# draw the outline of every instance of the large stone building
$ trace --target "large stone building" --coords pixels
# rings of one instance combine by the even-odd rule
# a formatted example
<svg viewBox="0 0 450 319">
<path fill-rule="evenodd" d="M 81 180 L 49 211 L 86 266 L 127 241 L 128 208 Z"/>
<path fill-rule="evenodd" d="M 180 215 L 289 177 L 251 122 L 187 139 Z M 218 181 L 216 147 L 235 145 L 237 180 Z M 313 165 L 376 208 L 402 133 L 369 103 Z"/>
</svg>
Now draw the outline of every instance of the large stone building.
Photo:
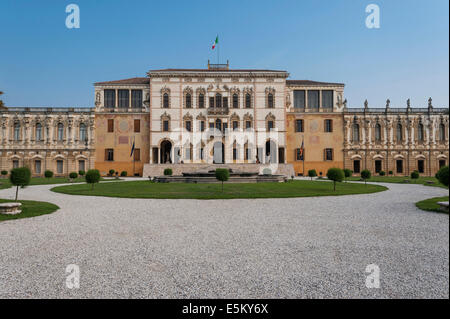
<svg viewBox="0 0 450 319">
<path fill-rule="evenodd" d="M 208 63 L 208 69 L 166 69 L 149 71 L 147 77 L 95 83 L 95 108 L 62 109 L 38 108 L 14 108 L 0 109 L 0 169 L 8 170 L 17 166 L 28 165 L 35 175 L 41 175 L 48 168 L 58 175 L 66 175 L 70 172 L 95 167 L 105 176 L 111 168 L 118 172 L 126 171 L 128 175 L 153 176 L 162 174 L 164 169 L 170 167 L 177 174 L 225 166 L 235 170 L 279 173 L 289 176 L 306 174 L 312 168 L 324 176 L 330 167 L 350 168 L 357 174 L 366 167 L 374 173 L 384 172 L 396 175 L 407 175 L 414 169 L 425 175 L 433 175 L 443 165 L 448 165 L 448 109 L 434 109 L 430 98 L 428 109 L 410 108 L 409 101 L 405 109 L 390 108 L 389 103 L 384 109 L 362 108 L 347 108 L 344 92 L 344 84 L 296 80 L 288 80 L 289 75 L 286 71 L 270 70 L 244 70 L 230 69 L 228 65 L 212 65 Z"/>
</svg>

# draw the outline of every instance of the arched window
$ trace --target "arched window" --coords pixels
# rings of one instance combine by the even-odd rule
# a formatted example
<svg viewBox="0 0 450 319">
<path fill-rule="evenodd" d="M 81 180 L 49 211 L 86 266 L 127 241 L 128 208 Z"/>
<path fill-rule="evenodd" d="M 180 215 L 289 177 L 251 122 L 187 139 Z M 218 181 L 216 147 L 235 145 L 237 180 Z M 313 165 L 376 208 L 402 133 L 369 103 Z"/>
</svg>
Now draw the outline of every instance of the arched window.
<svg viewBox="0 0 450 319">
<path fill-rule="evenodd" d="M 245 107 L 247 108 L 251 108 L 251 95 L 248 93 L 246 93 L 245 98 Z"/>
<path fill-rule="evenodd" d="M 238 108 L 239 106 L 238 94 L 236 93 L 234 93 L 232 99 L 233 108 Z"/>
<path fill-rule="evenodd" d="M 217 119 L 215 123 L 215 128 L 220 131 L 222 130 L 222 121 L 219 119 Z"/>
<path fill-rule="evenodd" d="M 397 141 L 403 141 L 403 135 L 402 126 L 399 122 L 397 125 L 397 130 L 396 134 L 397 138 Z"/>
<path fill-rule="evenodd" d="M 187 93 L 185 97 L 185 104 L 186 108 L 191 108 L 192 106 L 192 98 L 190 93 Z"/>
<path fill-rule="evenodd" d="M 163 96 L 163 108 L 169 108 L 169 97 L 168 93 L 164 93 Z"/>
<path fill-rule="evenodd" d="M 19 141 L 20 139 L 20 123 L 15 123 L 14 126 L 14 139 L 15 141 Z"/>
<path fill-rule="evenodd" d="M 64 137 L 64 127 L 62 123 L 59 123 L 57 127 L 57 139 L 58 141 L 62 141 Z"/>
<path fill-rule="evenodd" d="M 79 137 L 80 141 L 84 142 L 86 139 L 86 125 L 83 123 L 81 123 L 79 129 Z"/>
<path fill-rule="evenodd" d="M 42 139 L 42 125 L 39 123 L 37 123 L 35 129 L 35 137 L 36 141 L 41 141 Z"/>
<path fill-rule="evenodd" d="M 445 125 L 441 123 L 439 126 L 439 137 L 440 141 L 445 141 Z"/>
<path fill-rule="evenodd" d="M 274 106 L 274 97 L 272 93 L 269 93 L 267 99 L 268 97 L 268 108 L 273 108 Z"/>
<path fill-rule="evenodd" d="M 419 123 L 418 128 L 418 141 L 423 142 L 424 140 L 424 127 L 422 123 Z"/>
<path fill-rule="evenodd" d="M 381 140 L 381 126 L 378 122 L 375 126 L 375 140 L 376 142 L 380 142 Z"/>
<path fill-rule="evenodd" d="M 218 93 L 217 92 L 215 99 L 215 107 L 217 108 L 221 108 L 222 106 L 222 95 Z"/>
<path fill-rule="evenodd" d="M 353 142 L 358 142 L 360 141 L 359 130 L 359 124 L 355 124 L 357 123 L 353 124 Z"/>
<path fill-rule="evenodd" d="M 202 93 L 200 93 L 198 97 L 198 106 L 199 108 L 203 108 L 205 107 L 205 103 L 204 94 Z"/>
</svg>

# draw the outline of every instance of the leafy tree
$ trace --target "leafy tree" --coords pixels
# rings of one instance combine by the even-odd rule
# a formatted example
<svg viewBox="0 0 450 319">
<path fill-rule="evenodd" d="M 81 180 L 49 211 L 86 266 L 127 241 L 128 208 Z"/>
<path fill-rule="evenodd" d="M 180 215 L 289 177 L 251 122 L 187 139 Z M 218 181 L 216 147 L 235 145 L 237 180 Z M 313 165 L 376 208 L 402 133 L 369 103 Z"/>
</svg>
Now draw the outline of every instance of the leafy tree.
<svg viewBox="0 0 450 319">
<path fill-rule="evenodd" d="M 334 191 L 336 191 L 336 182 L 342 182 L 344 179 L 344 172 L 342 169 L 338 168 L 330 168 L 327 173 L 327 177 L 328 179 L 333 181 Z"/>
<path fill-rule="evenodd" d="M 308 177 L 312 178 L 311 179 L 312 181 L 313 177 L 316 177 L 317 175 L 317 173 L 315 169 L 312 169 L 308 171 Z"/>
<path fill-rule="evenodd" d="M 343 170 L 344 172 L 345 181 L 347 181 L 347 178 L 351 177 L 353 173 L 353 171 L 349 169 L 345 169 Z"/>
<path fill-rule="evenodd" d="M 100 181 L 100 174 L 99 170 L 95 169 L 91 169 L 87 171 L 85 178 L 87 183 L 92 185 L 92 189 L 94 189 L 94 185 Z"/>
<path fill-rule="evenodd" d="M 164 175 L 166 176 L 170 176 L 174 173 L 173 172 L 171 168 L 168 168 L 164 169 Z"/>
<path fill-rule="evenodd" d="M 1 99 L 0 101 L 0 109 L 4 107 L 5 107 L 4 103 Z M 4 94 L 1 90 L 0 92 L 0 96 Z"/>
<path fill-rule="evenodd" d="M 436 176 L 439 181 L 439 182 L 448 187 L 449 185 L 449 166 L 443 166 L 438 172 L 436 175 Z"/>
<path fill-rule="evenodd" d="M 416 171 L 411 172 L 410 177 L 412 178 L 410 179 L 417 180 L 420 176 L 419 172 L 415 170 Z"/>
<path fill-rule="evenodd" d="M 79 175 L 75 172 L 71 172 L 69 175 L 69 178 L 74 179 L 76 179 L 78 176 Z"/>
<path fill-rule="evenodd" d="M 218 168 L 217 170 L 216 168 L 215 175 L 216 179 L 222 182 L 222 193 L 223 191 L 223 183 L 229 179 L 229 170 L 227 169 Z"/>
<path fill-rule="evenodd" d="M 366 169 L 361 172 L 361 177 L 365 182 L 365 184 L 367 184 L 367 180 L 371 178 L 371 172 L 368 170 Z"/>
<path fill-rule="evenodd" d="M 31 178 L 31 172 L 29 168 L 27 167 L 22 167 L 20 168 L 16 168 L 12 170 L 11 171 L 10 177 L 10 181 L 12 185 L 16 186 L 16 190 L 15 201 L 17 201 L 18 195 L 18 191 L 19 187 L 24 187 L 28 185 L 29 185 Z"/>
<path fill-rule="evenodd" d="M 114 169 L 110 169 L 109 171 L 109 175 L 112 176 L 114 175 L 115 171 Z"/>
<path fill-rule="evenodd" d="M 44 172 L 44 176 L 47 178 L 49 178 L 53 177 L 53 172 L 51 170 L 47 170 Z"/>
</svg>

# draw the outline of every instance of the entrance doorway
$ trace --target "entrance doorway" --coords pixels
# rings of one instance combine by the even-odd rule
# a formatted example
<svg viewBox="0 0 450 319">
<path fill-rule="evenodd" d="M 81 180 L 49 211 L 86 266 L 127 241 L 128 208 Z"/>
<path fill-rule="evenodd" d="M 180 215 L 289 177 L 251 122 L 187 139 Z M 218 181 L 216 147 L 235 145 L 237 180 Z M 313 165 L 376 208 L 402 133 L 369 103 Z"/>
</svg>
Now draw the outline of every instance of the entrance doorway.
<svg viewBox="0 0 450 319">
<path fill-rule="evenodd" d="M 215 142 L 213 146 L 213 163 L 216 164 L 224 164 L 225 162 L 225 157 L 224 144 L 221 142 Z"/>
<path fill-rule="evenodd" d="M 265 163 L 267 164 L 272 163 L 276 163 L 277 153 L 277 148 L 275 142 L 271 140 L 267 140 L 265 146 Z"/>
<path fill-rule="evenodd" d="M 161 164 L 172 163 L 171 154 L 172 148 L 172 144 L 170 141 L 166 140 L 164 140 L 161 144 L 160 162 Z"/>
</svg>

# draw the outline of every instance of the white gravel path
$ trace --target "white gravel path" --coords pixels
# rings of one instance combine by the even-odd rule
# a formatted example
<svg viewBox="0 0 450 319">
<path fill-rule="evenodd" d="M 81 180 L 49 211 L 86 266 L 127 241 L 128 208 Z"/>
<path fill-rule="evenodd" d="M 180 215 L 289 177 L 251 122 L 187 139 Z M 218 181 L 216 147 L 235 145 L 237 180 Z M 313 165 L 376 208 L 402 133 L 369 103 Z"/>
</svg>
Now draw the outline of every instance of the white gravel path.
<svg viewBox="0 0 450 319">
<path fill-rule="evenodd" d="M 263 298 L 449 298 L 449 215 L 419 211 L 413 203 L 426 198 L 449 195 L 447 190 L 419 185 L 386 184 L 391 190 L 375 194 L 314 198 L 198 201 L 192 200 L 121 199 L 117 198 L 72 196 L 54 193 L 48 190 L 53 186 L 33 186 L 20 191 L 20 198 L 47 201 L 57 204 L 62 209 L 52 214 L 33 218 L 0 222 L 0 298 Z M 369 263 L 379 265 L 381 273 L 381 289 L 369 289 L 365 287 L 366 267 Z M 68 264 L 78 264 L 81 271 L 80 288 L 69 290 L 65 284 L 66 276 L 65 269 Z M 12 198 L 14 189 L 0 190 L 0 198 Z"/>
</svg>

